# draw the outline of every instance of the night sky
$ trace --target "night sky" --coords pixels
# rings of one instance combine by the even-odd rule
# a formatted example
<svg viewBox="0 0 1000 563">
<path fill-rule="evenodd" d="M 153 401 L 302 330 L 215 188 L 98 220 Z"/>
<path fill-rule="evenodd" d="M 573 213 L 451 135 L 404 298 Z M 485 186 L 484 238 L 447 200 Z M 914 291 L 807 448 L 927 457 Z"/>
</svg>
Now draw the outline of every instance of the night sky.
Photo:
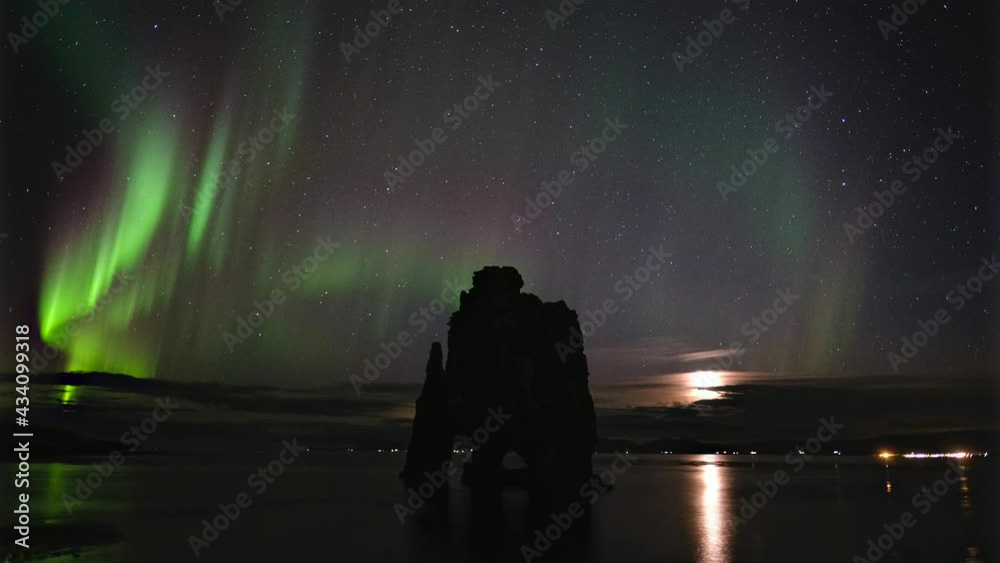
<svg viewBox="0 0 1000 563">
<path fill-rule="evenodd" d="M 946 297 L 997 253 L 996 10 L 988 2 L 926 3 L 885 40 L 877 22 L 892 17 L 890 2 L 584 2 L 553 29 L 545 14 L 559 2 L 406 2 L 370 43 L 345 57 L 345 44 L 389 2 L 245 2 L 220 16 L 209 0 L 146 3 L 72 1 L 15 54 L 8 37 L 3 69 L 4 182 L 0 247 L 5 271 L 0 327 L 26 323 L 50 343 L 63 334 L 65 347 L 45 371 L 104 371 L 193 382 L 251 383 L 284 387 L 343 386 L 404 329 L 414 340 L 372 385 L 420 382 L 430 343 L 446 336 L 448 312 L 423 313 L 448 286 L 469 287 L 472 272 L 490 263 L 517 267 L 531 292 L 546 300 L 564 300 L 582 316 L 613 299 L 619 309 L 585 341 L 595 386 L 684 381 L 698 370 L 716 370 L 714 385 L 787 378 L 820 378 L 832 385 L 878 375 L 881 387 L 896 385 L 889 355 L 942 308 L 950 319 L 909 362 L 898 365 L 900 383 L 918 376 L 946 381 L 997 373 L 997 283 L 989 280 L 958 309 Z M 115 128 L 60 181 L 52 167 L 105 119 Z M 870 227 L 850 238 L 844 228 L 898 179 L 905 190 Z M 735 17 L 702 53 L 678 67 L 677 54 L 727 7 Z M 530 223 L 511 219 L 565 170 L 572 183 Z M 285 297 L 244 342 L 226 338 L 276 289 Z M 950 129 L 957 139 L 916 179 L 912 160 Z M 797 298 L 755 337 L 744 326 L 773 306 L 780 290 Z M 768 157 L 736 192 L 721 188 L 750 152 Z M 628 294 L 620 283 L 649 260 L 651 247 L 671 256 Z M 407 172 L 399 158 L 444 137 L 403 182 L 388 186 L 386 175 Z M 16 31 L 38 6 L 14 1 L 3 8 L 3 31 Z M 636 400 L 653 404 L 716 398 L 676 392 Z M 715 368 L 735 341 L 747 352 L 728 370 Z M 576 151 L 602 135 L 616 137 L 591 158 Z M 144 100 L 128 107 L 119 98 L 145 81 Z M 248 144 L 281 113 L 281 130 Z M 215 181 L 233 162 L 238 170 L 220 191 Z M 809 102 L 814 106 L 806 120 L 786 115 Z M 11 347 L 3 347 L 0 360 L 13 366 Z M 605 402 L 629 402 L 613 392 Z"/>
</svg>

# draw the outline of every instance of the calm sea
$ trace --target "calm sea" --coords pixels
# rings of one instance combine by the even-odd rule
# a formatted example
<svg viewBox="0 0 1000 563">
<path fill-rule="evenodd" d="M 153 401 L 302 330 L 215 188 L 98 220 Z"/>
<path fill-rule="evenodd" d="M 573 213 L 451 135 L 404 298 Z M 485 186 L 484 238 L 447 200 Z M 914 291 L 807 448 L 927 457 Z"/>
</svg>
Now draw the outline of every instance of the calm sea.
<svg viewBox="0 0 1000 563">
<path fill-rule="evenodd" d="M 69 515 L 61 495 L 75 493 L 77 478 L 85 478 L 93 469 L 83 464 L 33 464 L 32 469 L 32 560 L 98 563 L 210 561 L 343 562 L 412 562 L 526 561 L 524 544 L 543 554 L 530 561 L 570 560 L 584 562 L 683 561 L 706 563 L 785 562 L 852 562 L 854 556 L 889 562 L 981 562 L 994 560 L 997 542 L 995 466 L 991 458 L 969 460 L 960 481 L 940 460 L 883 462 L 869 457 L 820 457 L 797 471 L 779 456 L 641 456 L 615 478 L 614 490 L 579 498 L 581 503 L 592 503 L 592 517 L 574 518 L 548 549 L 536 529 L 553 521 L 529 519 L 527 494 L 509 489 L 496 519 L 485 522 L 471 513 L 468 489 L 452 486 L 448 508 L 434 516 L 411 517 L 402 525 L 394 507 L 408 497 L 396 476 L 403 462 L 403 453 L 332 454 L 312 451 L 301 456 L 259 494 L 246 481 L 251 472 L 273 459 L 273 452 L 237 459 L 200 460 L 165 456 L 128 459 Z M 203 534 L 203 522 L 219 515 L 218 503 L 231 503 L 243 491 L 253 502 L 195 557 L 187 538 Z M 752 495 L 780 469 L 789 473 L 788 483 L 769 488 L 773 496 Z M 607 468 L 615 457 L 604 455 L 596 457 L 596 469 Z M 751 513 L 742 500 L 757 502 L 756 515 Z M 9 530 L 10 507 L 4 507 L 5 529 Z M 866 554 L 881 541 L 885 549 Z M 909 512 L 908 526 L 896 525 Z M 887 536 L 886 524 L 900 538 Z"/>
</svg>

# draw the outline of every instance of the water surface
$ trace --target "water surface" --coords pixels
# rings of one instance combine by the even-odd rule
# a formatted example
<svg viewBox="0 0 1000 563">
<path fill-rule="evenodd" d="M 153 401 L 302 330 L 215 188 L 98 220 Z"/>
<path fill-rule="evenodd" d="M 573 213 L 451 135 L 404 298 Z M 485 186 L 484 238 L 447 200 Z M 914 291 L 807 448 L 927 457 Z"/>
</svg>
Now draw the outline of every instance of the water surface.
<svg viewBox="0 0 1000 563">
<path fill-rule="evenodd" d="M 527 494 L 515 489 L 504 493 L 502 514 L 496 521 L 482 522 L 471 515 L 469 491 L 454 482 L 449 500 L 449 518 L 412 517 L 402 526 L 393 507 L 408 496 L 396 478 L 404 454 L 311 452 L 302 456 L 258 496 L 246 482 L 250 473 L 274 458 L 271 454 L 224 458 L 153 457 L 127 460 L 70 516 L 63 506 L 62 493 L 74 494 L 77 478 L 86 478 L 93 468 L 80 464 L 33 464 L 33 512 L 32 553 L 43 562 L 84 561 L 90 563 L 208 561 L 349 561 L 355 563 L 393 561 L 524 561 L 521 546 L 534 544 L 538 522 L 529 518 Z M 995 473 L 991 459 L 972 459 L 961 482 L 950 486 L 937 502 L 914 505 L 913 496 L 943 478 L 948 467 L 938 460 L 885 462 L 869 457 L 826 457 L 814 459 L 798 473 L 779 456 L 646 456 L 616 477 L 615 489 L 595 498 L 591 522 L 573 521 L 577 533 L 561 537 L 538 561 L 556 560 L 570 552 L 574 561 L 605 562 L 648 561 L 687 561 L 703 563 L 776 562 L 780 561 L 851 562 L 854 555 L 864 556 L 869 538 L 877 542 L 885 524 L 896 522 L 909 510 L 917 521 L 881 560 L 900 562 L 983 562 L 995 552 Z M 218 515 L 218 503 L 231 503 L 239 492 L 249 492 L 254 502 L 195 559 L 187 537 L 201 534 L 204 520 Z M 791 476 L 745 523 L 739 521 L 741 505 L 780 469 Z M 604 454 L 596 457 L 597 469 L 608 467 L 615 457 Z"/>
</svg>

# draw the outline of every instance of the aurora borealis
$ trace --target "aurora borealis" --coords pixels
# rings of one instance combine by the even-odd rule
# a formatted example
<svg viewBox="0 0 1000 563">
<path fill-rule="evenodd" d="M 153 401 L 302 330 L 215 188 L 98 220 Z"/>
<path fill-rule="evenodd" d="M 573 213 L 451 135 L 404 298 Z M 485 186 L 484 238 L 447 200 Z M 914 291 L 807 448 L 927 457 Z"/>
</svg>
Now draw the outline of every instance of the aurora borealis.
<svg viewBox="0 0 1000 563">
<path fill-rule="evenodd" d="M 550 300 L 563 299 L 583 315 L 615 295 L 615 280 L 639 266 L 648 247 L 662 245 L 674 257 L 586 344 L 596 381 L 619 381 L 702 369 L 736 342 L 751 344 L 739 328 L 769 306 L 776 288 L 791 288 L 803 297 L 765 333 L 735 369 L 759 372 L 851 375 L 888 372 L 885 356 L 936 307 L 953 282 L 997 250 L 994 169 L 993 87 L 985 72 L 990 56 L 972 43 L 986 24 L 965 7 L 928 5 L 888 42 L 875 25 L 884 9 L 755 1 L 681 73 L 671 57 L 719 6 L 585 3 L 552 30 L 545 6 L 413 2 L 347 61 L 342 48 L 382 5 L 310 2 L 242 3 L 220 17 L 210 2 L 172 2 L 154 6 L 75 0 L 5 63 L 6 194 L 0 248 L 12 272 L 0 322 L 31 321 L 44 341 L 62 350 L 45 371 L 106 371 L 146 378 L 300 386 L 342 386 L 449 283 L 468 285 L 473 271 L 491 263 L 516 266 L 530 291 Z M 996 365 L 995 287 L 963 313 L 905 368 L 913 373 L 981 373 Z M 938 127 L 955 127 L 966 140 L 940 159 L 856 244 L 844 240 L 842 225 L 898 176 L 905 160 L 931 142 Z M 585 170 L 577 170 L 556 203 L 529 225 L 517 230 L 509 218 L 572 162 L 566 159 L 616 117 L 631 127 Z M 833 94 L 736 193 L 720 199 L 716 185 L 823 84 Z M 502 84 L 402 183 L 388 190 L 384 175 L 489 75 Z M 419 382 L 427 349 L 448 327 L 438 318 L 379 382 Z M 222 338 L 277 288 L 289 294 L 246 343 L 231 351 Z M 61 181 L 51 170 L 106 118 L 115 126 Z M 114 102 L 141 84 L 150 66 L 167 74 L 122 116 Z M 294 273 L 312 253 L 318 237 L 337 242 L 337 250 L 311 272 Z M 34 9 L 25 3 L 8 8 L 7 29 Z M 926 34 L 940 26 L 953 30 L 927 44 Z M 289 292 L 288 272 L 301 282 Z"/>
<path fill-rule="evenodd" d="M 847 561 L 896 522 L 915 494 L 941 479 L 944 460 L 907 458 L 905 453 L 992 453 L 946 460 L 975 465 L 914 531 L 878 556 L 885 560 L 995 560 L 995 453 L 999 439 L 1000 235 L 997 2 L 746 0 L 8 0 L 0 11 L 4 50 L 0 65 L 0 266 L 0 397 L 17 440 L 32 441 L 30 465 L 13 449 L 3 461 L 9 484 L 30 469 L 30 502 L 10 495 L 0 523 L 14 531 L 30 505 L 32 551 L 11 551 L 12 560 L 117 562 L 240 561 L 520 561 L 541 536 L 560 546 L 538 560 L 609 561 Z M 586 523 L 573 514 L 574 481 L 601 474 L 618 454 L 641 458 L 585 512 Z M 479 430 L 478 408 L 495 408 L 511 425 Z M 294 465 L 280 459 L 281 444 L 296 444 Z"/>
</svg>

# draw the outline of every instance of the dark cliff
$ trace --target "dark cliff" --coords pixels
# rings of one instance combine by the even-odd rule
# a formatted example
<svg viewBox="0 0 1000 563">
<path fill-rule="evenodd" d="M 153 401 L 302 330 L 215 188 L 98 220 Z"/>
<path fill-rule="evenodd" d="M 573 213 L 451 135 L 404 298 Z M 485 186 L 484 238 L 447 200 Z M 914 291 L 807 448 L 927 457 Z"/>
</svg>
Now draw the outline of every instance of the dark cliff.
<svg viewBox="0 0 1000 563">
<path fill-rule="evenodd" d="M 576 313 L 563 302 L 545 303 L 532 294 L 522 293 L 523 281 L 516 268 L 491 266 L 474 273 L 472 289 L 461 294 L 460 307 L 449 320 L 447 367 L 441 366 L 441 346 L 433 344 L 423 391 L 418 400 L 411 441 L 403 476 L 409 480 L 420 478 L 424 471 L 439 469 L 451 456 L 451 450 L 458 437 L 466 437 L 458 447 L 470 447 L 475 450 L 466 466 L 464 480 L 472 484 L 500 483 L 503 479 L 502 460 L 508 452 L 516 452 L 526 462 L 528 479 L 538 487 L 581 481 L 591 477 L 591 459 L 596 441 L 596 425 L 593 403 L 588 386 L 588 368 L 582 346 L 571 350 L 566 345 L 580 331 Z M 491 414 L 503 413 L 504 423 L 490 425 Z"/>
</svg>

